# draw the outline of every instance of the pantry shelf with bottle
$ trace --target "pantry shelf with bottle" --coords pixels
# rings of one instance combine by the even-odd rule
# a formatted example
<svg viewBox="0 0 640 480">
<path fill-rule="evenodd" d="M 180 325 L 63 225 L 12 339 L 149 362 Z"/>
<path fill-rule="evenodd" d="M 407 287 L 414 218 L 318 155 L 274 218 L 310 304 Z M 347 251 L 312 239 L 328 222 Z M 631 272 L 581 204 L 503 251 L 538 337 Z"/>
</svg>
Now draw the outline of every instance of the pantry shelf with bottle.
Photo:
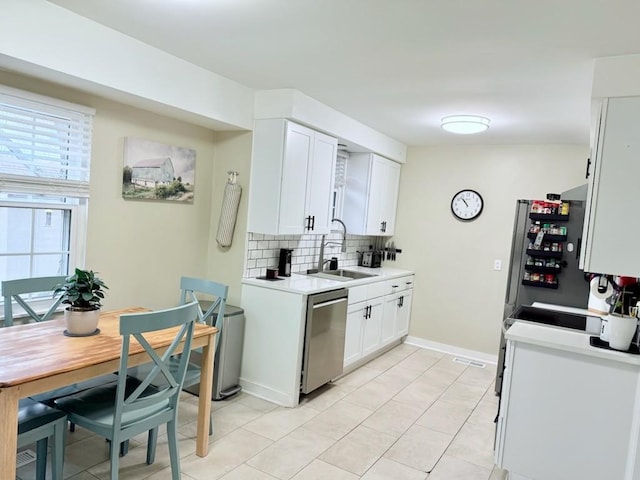
<svg viewBox="0 0 640 480">
<path fill-rule="evenodd" d="M 525 264 L 522 284 L 536 287 L 557 289 L 559 285 L 558 275 L 562 272 L 564 244 L 567 240 L 567 227 L 556 223 L 569 221 L 569 202 L 558 201 L 533 201 L 529 215 L 531 222 L 527 235 L 530 241 L 529 245 L 526 250 L 528 256 Z"/>
</svg>

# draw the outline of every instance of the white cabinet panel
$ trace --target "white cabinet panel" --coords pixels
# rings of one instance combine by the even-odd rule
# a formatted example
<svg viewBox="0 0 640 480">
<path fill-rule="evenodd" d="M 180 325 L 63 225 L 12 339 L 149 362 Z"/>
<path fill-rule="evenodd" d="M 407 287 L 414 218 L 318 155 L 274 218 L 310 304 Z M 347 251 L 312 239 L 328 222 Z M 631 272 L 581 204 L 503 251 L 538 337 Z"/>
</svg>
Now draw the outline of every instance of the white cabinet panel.
<svg viewBox="0 0 640 480">
<path fill-rule="evenodd" d="M 398 295 L 400 295 L 398 308 L 394 324 L 394 334 L 396 338 L 401 337 L 408 334 L 410 320 L 412 300 L 412 290 L 407 290 Z"/>
<path fill-rule="evenodd" d="M 412 299 L 412 288 L 395 293 L 389 294 L 384 297 L 384 307 L 382 327 L 381 342 L 382 347 L 408 334 Z"/>
<path fill-rule="evenodd" d="M 363 326 L 366 306 L 366 302 L 359 302 L 348 307 L 347 319 L 345 335 L 344 362 L 345 367 L 353 363 L 362 357 L 362 346 Z"/>
<path fill-rule="evenodd" d="M 261 233 L 276 234 L 328 233 L 330 229 L 331 196 L 333 189 L 337 148 L 337 139 L 328 136 L 284 119 L 256 120 L 254 130 L 248 218 L 248 231 Z"/>
<path fill-rule="evenodd" d="M 390 236 L 394 233 L 401 165 L 376 154 L 352 153 L 349 158 L 347 165 L 347 178 L 343 211 L 343 216 L 349 232 L 358 235 L 367 235 Z"/>
<path fill-rule="evenodd" d="M 285 145 L 282 173 L 282 184 L 279 192 L 275 191 L 275 195 L 280 194 L 280 216 L 278 224 L 278 232 L 282 234 L 299 234 L 304 226 L 304 220 L 307 216 L 305 207 L 306 203 L 304 200 L 307 194 L 307 187 L 306 180 L 310 157 L 311 158 L 314 133 L 311 129 L 287 122 Z"/>
<path fill-rule="evenodd" d="M 368 313 L 365 318 L 364 322 L 362 348 L 362 357 L 366 356 L 374 352 L 379 349 L 381 342 L 382 316 L 383 314 L 383 297 L 378 297 L 368 301 Z"/>
<path fill-rule="evenodd" d="M 631 430 L 638 380 L 638 366 L 519 342 L 507 341 L 507 365 L 498 421 L 496 441 L 496 464 L 514 474 L 522 475 L 528 478 L 553 480 L 570 479 L 592 480 L 634 478 L 627 469 L 627 457 L 631 439 L 639 433 Z"/>
<path fill-rule="evenodd" d="M 313 145 L 313 157 L 309 167 L 307 179 L 307 192 L 305 217 L 310 216 L 312 220 L 312 233 L 321 234 L 330 234 L 332 200 L 335 178 L 335 170 L 337 155 L 337 140 L 332 137 L 316 132 Z"/>
<path fill-rule="evenodd" d="M 609 98 L 603 102 L 595 152 L 595 161 L 590 179 L 585 219 L 584 246 L 581 257 L 581 268 L 590 272 L 615 274 L 635 277 L 640 276 L 640 257 L 637 253 L 640 224 L 635 220 L 640 209 L 640 198 L 637 194 L 640 173 L 640 97 Z"/>
<path fill-rule="evenodd" d="M 349 304 L 347 320 L 347 331 L 345 341 L 345 351 L 344 364 L 345 368 L 363 358 L 372 355 L 408 333 L 411 305 L 413 281 L 413 274 L 404 277 L 371 283 L 349 289 Z"/>
</svg>

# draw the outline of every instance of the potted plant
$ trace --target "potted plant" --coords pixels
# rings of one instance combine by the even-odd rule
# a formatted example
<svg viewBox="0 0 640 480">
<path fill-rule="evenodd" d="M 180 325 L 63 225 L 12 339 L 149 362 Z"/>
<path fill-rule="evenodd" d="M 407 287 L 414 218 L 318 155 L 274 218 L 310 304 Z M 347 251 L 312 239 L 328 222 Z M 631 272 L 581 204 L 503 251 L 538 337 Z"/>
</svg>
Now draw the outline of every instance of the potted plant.
<svg viewBox="0 0 640 480">
<path fill-rule="evenodd" d="M 65 282 L 54 287 L 54 295 L 62 294 L 62 304 L 68 305 L 64 312 L 67 328 L 65 333 L 72 336 L 86 336 L 98 333 L 97 327 L 100 313 L 101 302 L 104 298 L 103 289 L 109 289 L 94 271 L 76 268 L 74 274 L 66 278 Z"/>
<path fill-rule="evenodd" d="M 611 306 L 609 314 L 607 317 L 609 333 L 609 346 L 614 349 L 625 351 L 629 350 L 632 339 L 636 332 L 637 324 L 636 309 L 630 305 L 631 296 L 631 292 L 629 292 L 623 287 L 615 291 L 611 298 Z"/>
</svg>

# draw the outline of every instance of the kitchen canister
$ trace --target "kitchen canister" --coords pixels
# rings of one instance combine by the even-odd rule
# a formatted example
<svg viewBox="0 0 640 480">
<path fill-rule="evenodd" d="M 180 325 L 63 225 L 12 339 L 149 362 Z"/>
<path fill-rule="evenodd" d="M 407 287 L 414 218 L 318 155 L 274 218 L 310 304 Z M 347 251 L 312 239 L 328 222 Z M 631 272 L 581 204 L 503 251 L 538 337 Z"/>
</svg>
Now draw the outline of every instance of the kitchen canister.
<svg viewBox="0 0 640 480">
<path fill-rule="evenodd" d="M 613 349 L 624 351 L 630 350 L 629 349 L 633 338 L 636 332 L 638 318 L 630 316 L 625 316 L 609 314 L 607 317 L 608 323 L 608 328 L 609 346 Z"/>
</svg>

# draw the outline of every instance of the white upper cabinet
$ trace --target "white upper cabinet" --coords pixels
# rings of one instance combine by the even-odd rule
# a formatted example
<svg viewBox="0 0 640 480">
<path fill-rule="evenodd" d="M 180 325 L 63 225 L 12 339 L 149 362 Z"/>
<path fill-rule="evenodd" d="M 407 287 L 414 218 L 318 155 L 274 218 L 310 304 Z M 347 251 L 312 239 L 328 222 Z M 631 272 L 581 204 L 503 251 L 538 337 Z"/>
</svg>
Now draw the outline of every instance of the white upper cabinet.
<svg viewBox="0 0 640 480">
<path fill-rule="evenodd" d="M 635 277 L 640 276 L 640 257 L 638 253 L 638 238 L 640 234 L 640 225 L 637 220 L 640 209 L 640 199 L 638 192 L 640 173 L 640 97 L 622 97 L 603 100 L 600 118 L 596 130 L 595 144 L 592 148 L 592 172 L 589 172 L 589 183 L 583 236 L 584 246 L 581 253 L 580 266 L 586 272 L 615 274 Z"/>
<path fill-rule="evenodd" d="M 349 233 L 359 235 L 390 236 L 394 234 L 401 165 L 378 155 L 369 153 L 351 153 L 347 165 L 347 177 L 343 212 L 343 216 Z"/>
<path fill-rule="evenodd" d="M 337 148 L 337 139 L 284 119 L 256 120 L 253 135 L 253 143 L 250 192 L 249 198 L 248 231 L 269 234 L 296 234 L 311 233 L 322 234 L 329 233 L 331 221 L 331 200 L 333 189 Z"/>
</svg>

